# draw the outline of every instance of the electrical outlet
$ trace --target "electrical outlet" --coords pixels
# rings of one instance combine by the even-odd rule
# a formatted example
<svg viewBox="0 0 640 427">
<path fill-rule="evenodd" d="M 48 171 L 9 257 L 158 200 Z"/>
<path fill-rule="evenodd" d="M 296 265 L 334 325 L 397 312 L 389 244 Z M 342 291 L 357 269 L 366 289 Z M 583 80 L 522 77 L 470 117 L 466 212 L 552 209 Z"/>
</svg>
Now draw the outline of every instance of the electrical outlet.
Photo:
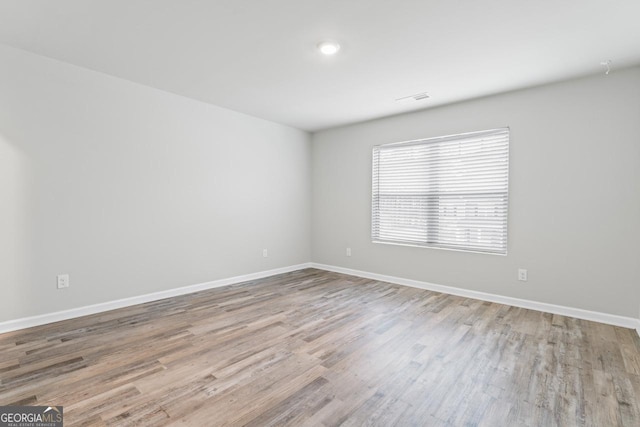
<svg viewBox="0 0 640 427">
<path fill-rule="evenodd" d="M 521 281 L 527 281 L 528 279 L 528 273 L 526 269 L 519 269 L 518 272 L 518 280 Z"/>
<path fill-rule="evenodd" d="M 57 288 L 59 289 L 68 288 L 70 284 L 70 281 L 69 274 L 62 274 L 57 276 Z"/>
<path fill-rule="evenodd" d="M 349 257 L 351 256 L 351 248 L 346 248 L 346 256 Z"/>
<path fill-rule="evenodd" d="M 263 257 L 266 257 L 264 258 L 268 257 L 268 251 L 267 249 L 263 249 L 262 253 Z"/>
</svg>

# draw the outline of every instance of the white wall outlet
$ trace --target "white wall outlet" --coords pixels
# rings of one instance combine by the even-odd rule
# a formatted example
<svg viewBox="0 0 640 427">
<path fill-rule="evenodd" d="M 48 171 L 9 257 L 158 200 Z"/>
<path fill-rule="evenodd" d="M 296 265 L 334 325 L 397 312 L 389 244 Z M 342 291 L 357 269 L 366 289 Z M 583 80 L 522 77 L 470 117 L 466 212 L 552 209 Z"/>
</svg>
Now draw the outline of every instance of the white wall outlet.
<svg viewBox="0 0 640 427">
<path fill-rule="evenodd" d="M 351 256 L 351 248 L 346 248 L 346 256 L 349 257 Z"/>
<path fill-rule="evenodd" d="M 70 284 L 70 281 L 69 274 L 62 274 L 57 276 L 57 288 L 59 289 L 68 288 Z"/>
<path fill-rule="evenodd" d="M 518 269 L 518 280 L 521 281 L 527 281 L 528 279 L 528 274 L 526 269 Z"/>
<path fill-rule="evenodd" d="M 263 257 L 266 257 L 264 258 L 268 257 L 268 251 L 267 249 L 263 249 L 262 253 Z"/>
</svg>

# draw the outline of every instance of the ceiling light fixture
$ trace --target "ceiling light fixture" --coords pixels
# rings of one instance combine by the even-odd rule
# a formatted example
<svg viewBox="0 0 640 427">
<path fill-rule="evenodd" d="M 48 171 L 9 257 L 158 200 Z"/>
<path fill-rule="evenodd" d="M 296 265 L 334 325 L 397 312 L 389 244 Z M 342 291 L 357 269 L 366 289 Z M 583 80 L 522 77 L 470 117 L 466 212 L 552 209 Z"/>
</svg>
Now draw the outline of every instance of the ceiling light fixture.
<svg viewBox="0 0 640 427">
<path fill-rule="evenodd" d="M 325 41 L 318 43 L 317 47 L 320 52 L 325 55 L 330 56 L 336 54 L 340 49 L 340 44 L 334 41 Z"/>
</svg>

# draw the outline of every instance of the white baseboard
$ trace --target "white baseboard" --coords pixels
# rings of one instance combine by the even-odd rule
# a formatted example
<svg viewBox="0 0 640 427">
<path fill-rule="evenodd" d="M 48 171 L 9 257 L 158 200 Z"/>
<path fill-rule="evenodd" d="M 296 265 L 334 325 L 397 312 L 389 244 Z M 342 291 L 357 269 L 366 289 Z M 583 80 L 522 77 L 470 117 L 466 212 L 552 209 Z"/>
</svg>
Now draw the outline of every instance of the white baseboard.
<svg viewBox="0 0 640 427">
<path fill-rule="evenodd" d="M 340 267 L 311 262 L 295 265 L 223 279 L 122 299 L 57 312 L 2 322 L 0 324 L 0 333 L 14 331 L 60 321 L 103 312 L 167 298 L 259 279 L 307 268 L 313 268 L 381 281 L 470 298 L 530 309 L 634 329 L 640 334 L 640 319 L 633 318 L 563 306 L 497 295 L 419 281 Z"/>
<path fill-rule="evenodd" d="M 275 275 L 299 270 L 310 267 L 311 263 L 305 263 L 228 278 L 182 287 L 152 293 L 143 295 L 96 304 L 62 311 L 2 322 L 0 324 L 0 333 L 8 332 L 79 317 L 99 313 L 130 306 L 196 292 L 204 290 L 226 286 L 243 282 L 255 280 Z"/>
<path fill-rule="evenodd" d="M 318 269 L 397 284 L 422 289 L 469 298 L 508 305 L 587 320 L 634 329 L 640 334 L 640 319 L 563 306 L 504 296 L 425 282 L 357 270 L 312 262 L 310 267 Z"/>
</svg>

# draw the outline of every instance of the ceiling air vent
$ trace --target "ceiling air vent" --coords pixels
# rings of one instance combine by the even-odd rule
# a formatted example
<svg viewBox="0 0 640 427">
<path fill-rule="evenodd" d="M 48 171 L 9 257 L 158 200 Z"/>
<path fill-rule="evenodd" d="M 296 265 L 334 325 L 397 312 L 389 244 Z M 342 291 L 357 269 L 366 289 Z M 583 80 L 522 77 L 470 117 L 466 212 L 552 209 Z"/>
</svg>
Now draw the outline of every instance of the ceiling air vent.
<svg viewBox="0 0 640 427">
<path fill-rule="evenodd" d="M 426 92 L 421 92 L 423 93 L 419 93 L 399 98 L 396 99 L 396 101 L 400 101 L 412 98 L 416 101 L 417 101 L 430 98 L 430 95 Z"/>
</svg>

